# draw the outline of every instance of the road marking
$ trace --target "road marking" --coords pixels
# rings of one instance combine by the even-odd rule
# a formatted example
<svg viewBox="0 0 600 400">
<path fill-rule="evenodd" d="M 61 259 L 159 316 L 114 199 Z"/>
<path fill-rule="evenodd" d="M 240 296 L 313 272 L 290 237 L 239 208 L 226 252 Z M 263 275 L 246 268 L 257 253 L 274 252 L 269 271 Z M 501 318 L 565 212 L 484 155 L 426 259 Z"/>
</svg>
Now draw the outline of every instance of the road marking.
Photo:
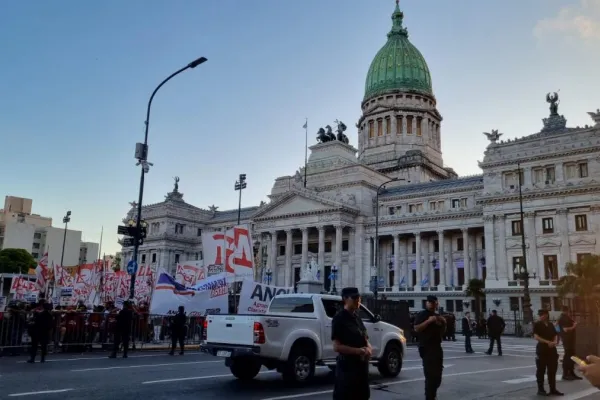
<svg viewBox="0 0 600 400">
<path fill-rule="evenodd" d="M 465 359 L 478 358 L 489 357 L 486 355 L 473 355 L 469 356 L 464 356 L 448 357 L 444 357 L 444 360 L 457 359 Z M 420 362 L 423 360 L 421 359 L 412 359 L 408 360 L 402 360 L 405 362 Z"/>
<path fill-rule="evenodd" d="M 58 393 L 62 393 L 74 390 L 75 389 L 70 388 L 66 389 L 50 390 L 33 392 L 19 393 L 10 394 L 7 396 L 12 397 L 18 397 L 36 395 L 51 394 Z"/>
<path fill-rule="evenodd" d="M 563 397 L 563 400 L 575 400 L 583 398 L 591 395 L 600 393 L 600 391 L 599 390 L 595 388 L 591 388 L 583 391 L 574 393 Z"/>
<path fill-rule="evenodd" d="M 504 368 L 483 370 L 468 372 L 463 372 L 443 375 L 443 379 L 451 377 L 486 373 L 528 368 L 532 368 L 536 367 L 531 365 L 529 366 L 525 366 Z M 267 398 L 261 400 L 281 400 L 315 396 L 316 395 L 330 394 L 334 390 L 326 390 L 322 391 L 283 396 Z M 415 379 L 410 379 L 398 381 L 388 381 L 370 385 L 373 388 L 375 388 L 415 382 L 424 381 L 424 378 L 413 378 Z M 572 399 L 577 400 L 578 398 Z"/>
<path fill-rule="evenodd" d="M 178 378 L 168 379 L 149 381 L 142 382 L 142 384 L 154 384 L 159 383 L 176 382 L 194 380 L 200 380 L 220 378 L 234 376 L 231 374 L 224 374 L 220 375 L 204 376 L 192 377 Z M 278 371 L 261 371 L 258 375 L 274 373 Z"/>
<path fill-rule="evenodd" d="M 537 379 L 535 375 L 531 375 L 521 378 L 514 379 L 503 381 L 502 382 L 502 383 L 511 384 L 516 384 L 529 382 L 533 382 Z"/>
<path fill-rule="evenodd" d="M 167 366 L 182 365 L 198 364 L 209 363 L 222 363 L 222 360 L 218 360 L 214 361 L 196 361 L 192 362 L 170 363 L 149 364 L 141 365 L 131 365 L 121 366 L 101 367 L 93 368 L 75 369 L 69 371 L 71 372 L 80 372 L 97 371 L 118 369 L 139 368 L 146 368 Z"/>
<path fill-rule="evenodd" d="M 110 360 L 105 356 L 97 356 L 95 357 L 88 357 L 72 358 L 50 359 L 44 360 L 47 362 L 60 362 L 73 361 L 106 360 Z M 131 355 L 127 358 L 136 358 L 159 357 L 167 357 L 167 353 L 163 354 L 157 354 L 135 355 Z M 28 361 L 24 360 L 22 361 L 17 361 L 18 364 L 26 363 Z M 202 355 L 202 353 L 196 354 L 192 353 L 188 355 L 194 356 L 198 355 Z"/>
</svg>

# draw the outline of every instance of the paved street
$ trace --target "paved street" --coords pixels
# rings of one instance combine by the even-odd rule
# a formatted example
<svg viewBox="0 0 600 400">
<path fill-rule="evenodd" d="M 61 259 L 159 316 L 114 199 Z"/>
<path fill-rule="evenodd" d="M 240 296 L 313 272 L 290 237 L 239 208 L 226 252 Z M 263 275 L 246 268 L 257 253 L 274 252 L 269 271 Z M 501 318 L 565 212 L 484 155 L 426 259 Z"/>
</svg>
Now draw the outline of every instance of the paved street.
<svg viewBox="0 0 600 400">
<path fill-rule="evenodd" d="M 233 378 L 221 360 L 192 350 L 183 356 L 170 356 L 157 352 L 134 353 L 127 359 L 109 360 L 104 353 L 76 355 L 51 355 L 47 363 L 30 365 L 21 357 L 0 357 L 0 398 L 86 399 L 141 398 L 146 400 L 187 398 L 191 395 L 205 399 L 249 399 L 264 400 L 309 398 L 314 400 L 331 398 L 332 377 L 328 369 L 319 369 L 315 381 L 303 388 L 290 388 L 285 386 L 277 373 L 265 371 L 254 382 L 242 383 Z M 474 340 L 475 355 L 464 354 L 462 342 L 445 343 L 445 363 L 444 380 L 439 394 L 441 399 L 534 399 L 536 387 L 534 375 L 534 345 L 531 339 L 506 338 L 504 342 L 504 357 L 483 355 L 487 345 L 484 341 Z M 373 399 L 406 399 L 423 397 L 423 378 L 420 360 L 414 347 L 409 348 L 401 375 L 396 379 L 384 380 L 373 370 Z M 600 399 L 600 392 L 590 388 L 586 381 L 578 382 L 559 382 L 559 389 L 568 394 L 563 399 Z"/>
</svg>

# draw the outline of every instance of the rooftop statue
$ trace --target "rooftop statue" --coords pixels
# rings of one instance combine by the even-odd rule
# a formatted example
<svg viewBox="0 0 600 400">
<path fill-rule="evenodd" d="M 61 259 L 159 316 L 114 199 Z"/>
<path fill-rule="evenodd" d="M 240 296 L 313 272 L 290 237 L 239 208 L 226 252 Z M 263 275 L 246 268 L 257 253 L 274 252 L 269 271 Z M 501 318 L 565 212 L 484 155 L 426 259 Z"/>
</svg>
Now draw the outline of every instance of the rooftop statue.
<svg viewBox="0 0 600 400">
<path fill-rule="evenodd" d="M 550 115 L 553 116 L 559 116 L 558 111 L 559 97 L 557 92 L 553 92 L 555 93 L 548 93 L 546 97 L 546 101 L 551 104 L 550 105 Z"/>
<path fill-rule="evenodd" d="M 178 184 L 180 180 L 181 179 L 177 176 L 173 178 L 174 180 L 174 192 L 178 192 Z"/>
<path fill-rule="evenodd" d="M 487 138 L 490 142 L 495 144 L 500 138 L 503 134 L 501 132 L 500 134 L 498 130 L 492 130 L 491 133 L 484 132 L 483 134 L 486 135 Z"/>
<path fill-rule="evenodd" d="M 209 206 L 209 211 L 213 212 L 217 212 L 217 211 L 219 207 L 214 205 L 210 205 L 212 206 Z"/>
<path fill-rule="evenodd" d="M 343 122 L 336 120 L 335 123 L 337 126 L 336 132 L 334 135 L 332 127 L 328 125 L 324 128 L 321 127 L 317 133 L 316 139 L 320 143 L 324 143 L 332 141 L 339 141 L 343 143 L 348 144 L 349 140 L 345 132 L 347 128 Z"/>
<path fill-rule="evenodd" d="M 348 136 L 343 133 L 345 132 L 347 128 L 346 126 L 342 121 L 336 120 L 335 123 L 337 126 L 336 133 L 337 131 L 337 137 L 336 135 L 337 140 L 346 144 L 350 143 L 349 142 Z"/>
</svg>

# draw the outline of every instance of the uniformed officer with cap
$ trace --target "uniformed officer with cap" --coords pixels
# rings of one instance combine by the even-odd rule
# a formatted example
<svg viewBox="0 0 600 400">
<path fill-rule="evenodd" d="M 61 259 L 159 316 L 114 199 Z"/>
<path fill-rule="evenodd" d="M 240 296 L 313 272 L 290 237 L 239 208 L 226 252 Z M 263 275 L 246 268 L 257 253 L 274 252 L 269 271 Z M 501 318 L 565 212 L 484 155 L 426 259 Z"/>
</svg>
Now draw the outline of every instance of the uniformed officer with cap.
<svg viewBox="0 0 600 400">
<path fill-rule="evenodd" d="M 541 308 L 538 312 L 539 320 L 533 325 L 533 333 L 534 339 L 538 341 L 536 348 L 536 375 L 538 387 L 538 395 L 546 396 L 547 394 L 544 388 L 544 377 L 547 370 L 548 382 L 550 390 L 549 394 L 555 396 L 563 396 L 563 394 L 556 389 L 556 375 L 558 367 L 558 360 L 559 356 L 557 350 L 558 338 L 556 330 L 554 326 L 549 320 L 549 311 Z"/>
<path fill-rule="evenodd" d="M 335 384 L 333 395 L 333 400 L 366 400 L 370 398 L 370 389 L 368 380 L 369 368 L 369 360 L 372 354 L 372 349 L 369 343 L 366 327 L 359 316 L 361 297 L 357 288 L 349 287 L 341 290 L 344 308 L 335 315 L 332 321 L 332 338 L 334 351 L 338 353 L 336 368 Z"/>
<path fill-rule="evenodd" d="M 436 296 L 428 295 L 426 301 L 426 309 L 420 312 L 415 319 L 415 330 L 419 335 L 419 353 L 422 360 L 425 379 L 425 396 L 426 400 L 435 400 L 437 395 L 437 391 L 440 386 L 442 381 L 443 365 L 443 352 L 441 344 L 446 328 L 446 323 L 445 319 L 436 313 L 438 306 L 438 300 Z"/>
</svg>

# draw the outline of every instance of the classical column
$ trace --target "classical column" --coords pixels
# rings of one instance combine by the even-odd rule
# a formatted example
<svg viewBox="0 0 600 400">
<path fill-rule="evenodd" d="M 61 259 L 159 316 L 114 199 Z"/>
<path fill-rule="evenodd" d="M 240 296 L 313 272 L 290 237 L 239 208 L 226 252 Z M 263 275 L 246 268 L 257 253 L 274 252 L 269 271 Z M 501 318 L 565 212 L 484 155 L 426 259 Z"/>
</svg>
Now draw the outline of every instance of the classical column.
<svg viewBox="0 0 600 400">
<path fill-rule="evenodd" d="M 363 256 L 364 250 L 364 229 L 363 225 L 358 224 L 354 233 L 353 245 L 352 249 L 354 253 L 354 274 L 355 284 L 358 289 L 364 290 L 365 285 L 364 278 L 362 272 L 366 267 Z"/>
<path fill-rule="evenodd" d="M 479 269 L 478 266 L 479 261 L 477 257 L 477 238 L 475 234 L 469 236 L 469 246 L 470 268 L 470 275 L 471 279 L 475 278 L 482 279 L 478 272 Z"/>
<path fill-rule="evenodd" d="M 301 263 L 301 268 L 304 268 L 308 262 L 308 229 L 307 227 L 304 227 L 300 228 L 302 235 L 302 244 Z"/>
<path fill-rule="evenodd" d="M 570 251 L 568 218 L 568 209 L 558 209 L 557 212 L 558 220 L 558 224 L 560 232 L 561 243 L 560 252 L 560 258 L 558 262 L 559 270 L 559 275 L 561 271 L 564 276 L 564 267 L 566 263 L 570 262 Z M 560 277 L 553 277 L 553 279 L 557 279 Z M 545 276 L 542 272 L 541 276 L 544 277 Z"/>
<path fill-rule="evenodd" d="M 277 284 L 277 231 L 270 231 L 271 239 L 271 247 L 269 257 L 269 263 L 273 278 L 272 281 L 273 284 Z"/>
<path fill-rule="evenodd" d="M 439 257 L 439 261 L 440 288 L 437 290 L 444 290 L 447 283 L 446 278 L 445 256 L 444 245 L 445 245 L 444 240 L 444 230 L 437 230 L 438 236 Z"/>
<path fill-rule="evenodd" d="M 421 237 L 420 232 L 416 232 L 412 234 L 414 234 L 416 243 L 416 261 L 415 265 L 416 271 L 416 281 L 414 284 L 415 291 L 420 291 L 421 287 L 422 275 L 421 250 Z"/>
<path fill-rule="evenodd" d="M 434 278 L 430 274 L 430 263 L 428 262 L 429 256 L 429 241 L 427 238 L 423 238 L 422 247 L 422 261 L 421 265 L 422 270 L 423 278 L 427 277 L 428 281 L 424 286 L 428 287 L 431 286 L 431 280 Z"/>
<path fill-rule="evenodd" d="M 343 226 L 339 225 L 335 225 L 336 235 L 335 259 L 335 264 L 338 269 L 338 272 L 336 286 L 339 285 L 342 280 L 344 274 L 342 266 L 342 253 L 343 231 Z"/>
<path fill-rule="evenodd" d="M 496 249 L 497 261 L 496 265 L 498 268 L 497 274 L 499 279 L 505 279 L 512 280 L 513 275 L 512 270 L 512 259 L 510 263 L 507 261 L 506 248 L 506 223 L 504 215 L 495 215 L 495 228 L 497 228 L 498 240 L 496 244 L 497 248 Z"/>
<path fill-rule="evenodd" d="M 357 283 L 354 271 L 356 267 L 355 246 L 356 248 L 355 241 L 356 232 L 354 227 L 350 227 L 348 231 L 348 249 L 347 253 L 348 257 L 347 274 L 344 275 L 346 280 L 343 284 L 346 286 L 351 286 L 359 288 L 362 287 Z"/>
<path fill-rule="evenodd" d="M 435 280 L 435 267 L 432 263 L 433 259 L 435 258 L 434 237 L 432 236 L 428 242 L 429 246 L 429 252 L 428 250 L 429 258 L 424 261 L 427 263 L 427 268 L 429 271 L 430 282 L 429 287 L 433 290 L 437 287 Z"/>
<path fill-rule="evenodd" d="M 370 291 L 370 280 L 372 272 L 372 237 L 368 235 L 365 239 L 364 244 L 366 248 L 365 255 L 363 259 L 364 262 L 363 267 L 363 282 L 365 286 L 367 291 Z"/>
<path fill-rule="evenodd" d="M 495 234 L 494 221 L 495 219 L 493 215 L 484 215 L 483 219 L 484 221 L 484 228 L 485 252 L 485 263 L 487 279 L 485 280 L 498 280 L 497 267 L 495 247 Z M 483 277 L 478 274 L 478 277 L 482 279 Z"/>
<path fill-rule="evenodd" d="M 535 212 L 529 212 L 524 215 L 526 224 L 525 229 L 526 238 L 528 239 L 529 245 L 527 261 L 528 271 L 532 276 L 534 272 L 538 275 L 536 276 L 541 276 L 539 269 L 539 264 L 537 246 L 537 239 L 535 223 Z"/>
<path fill-rule="evenodd" d="M 393 258 L 394 270 L 394 282 L 390 282 L 390 286 L 392 286 L 394 291 L 398 291 L 401 275 L 400 277 L 401 272 L 399 267 L 399 263 L 400 255 L 399 256 L 400 248 L 400 242 L 398 234 L 393 234 L 393 242 L 394 254 Z"/>
<path fill-rule="evenodd" d="M 471 278 L 470 264 L 469 255 L 469 241 L 468 228 L 462 228 L 463 244 L 463 265 L 464 281 L 464 285 L 468 285 L 468 283 Z"/>
<path fill-rule="evenodd" d="M 285 264 L 284 281 L 286 287 L 292 287 L 292 262 L 293 244 L 292 246 L 293 233 L 292 229 L 285 229 L 286 236 L 285 259 Z"/>
<path fill-rule="evenodd" d="M 404 287 L 407 288 L 413 285 L 412 280 L 412 271 L 409 264 L 409 240 L 410 239 L 406 238 L 401 241 L 401 248 L 403 249 L 402 253 L 403 263 L 403 267 Z"/>
<path fill-rule="evenodd" d="M 320 268 L 323 268 L 324 264 L 324 260 L 325 240 L 325 227 L 323 226 L 319 226 L 318 228 L 317 226 L 318 232 L 318 258 L 317 262 Z"/>
</svg>

